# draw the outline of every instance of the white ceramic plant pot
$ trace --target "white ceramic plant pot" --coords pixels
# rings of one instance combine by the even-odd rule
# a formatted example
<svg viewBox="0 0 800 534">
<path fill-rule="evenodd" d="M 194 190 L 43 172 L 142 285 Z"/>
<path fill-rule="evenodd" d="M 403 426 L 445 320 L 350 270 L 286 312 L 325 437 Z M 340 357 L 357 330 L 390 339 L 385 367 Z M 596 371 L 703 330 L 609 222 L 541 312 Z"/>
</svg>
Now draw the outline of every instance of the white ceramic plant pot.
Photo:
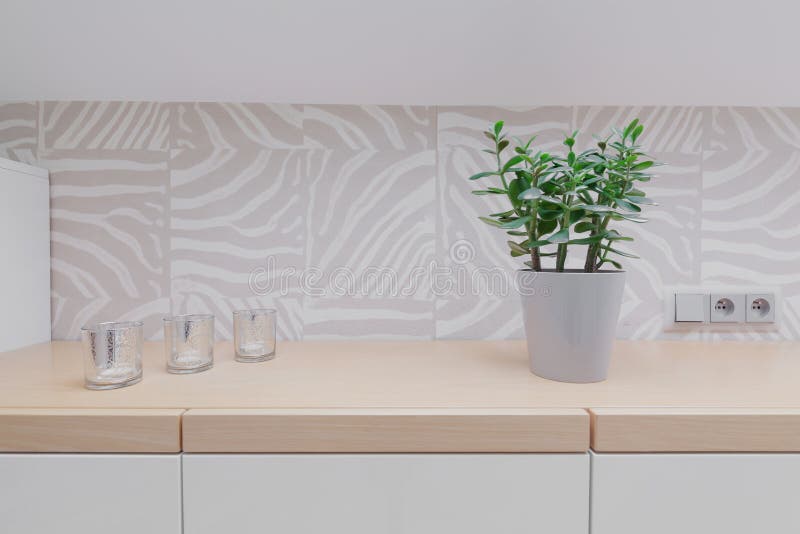
<svg viewBox="0 0 800 534">
<path fill-rule="evenodd" d="M 517 284 L 522 300 L 524 324 L 530 361 L 530 369 L 536 375 L 556 381 L 582 383 L 602 381 L 606 379 L 627 274 L 623 271 L 605 271 L 590 273 L 569 269 L 565 272 L 520 270 L 517 277 Z"/>
</svg>

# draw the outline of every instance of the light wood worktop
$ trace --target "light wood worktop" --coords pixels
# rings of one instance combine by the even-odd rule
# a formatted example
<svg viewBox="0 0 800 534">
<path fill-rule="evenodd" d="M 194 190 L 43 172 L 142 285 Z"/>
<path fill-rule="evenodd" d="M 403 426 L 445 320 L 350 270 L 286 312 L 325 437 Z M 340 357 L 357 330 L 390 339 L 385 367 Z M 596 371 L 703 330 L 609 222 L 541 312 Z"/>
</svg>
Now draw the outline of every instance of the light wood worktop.
<svg viewBox="0 0 800 534">
<path fill-rule="evenodd" d="M 0 431 L 6 434 L 0 450 L 16 450 L 21 442 L 31 445 L 46 427 L 63 433 L 71 416 L 91 431 L 113 427 L 110 420 L 91 419 L 126 412 L 128 419 L 118 419 L 119 431 L 130 436 L 142 431 L 142 423 L 158 422 L 150 431 L 163 451 L 182 441 L 182 450 L 196 452 L 576 452 L 589 447 L 589 409 L 593 414 L 592 442 L 597 451 L 794 451 L 800 449 L 800 343 L 673 342 L 619 341 L 616 345 L 607 382 L 592 384 L 566 384 L 545 380 L 529 373 L 524 341 L 467 341 L 387 342 L 287 342 L 279 344 L 276 360 L 251 365 L 235 362 L 230 342 L 216 344 L 214 369 L 195 375 L 173 375 L 166 373 L 162 343 L 146 343 L 143 381 L 135 386 L 111 391 L 91 391 L 84 389 L 80 343 L 54 342 L 0 354 L 0 410 Z M 85 450 L 86 444 L 73 438 L 40 443 L 45 450 Z M 166 436 L 167 421 L 166 417 L 182 419 L 184 428 Z M 137 446 L 125 440 L 101 450 L 121 450 Z M 161 412 L 150 420 L 135 410 Z M 10 438 L 12 429 L 19 438 L 16 446 Z"/>
<path fill-rule="evenodd" d="M 567 384 L 545 380 L 529 373 L 524 341 L 436 341 L 424 342 L 280 342 L 275 361 L 248 364 L 235 362 L 230 342 L 216 344 L 214 369 L 194 375 L 169 375 L 165 369 L 163 343 L 145 343 L 144 380 L 135 386 L 111 391 L 91 391 L 84 389 L 80 343 L 54 342 L 0 354 L 0 408 L 326 408 L 511 408 L 680 407 L 750 408 L 759 407 L 800 408 L 800 343 L 718 343 L 663 341 L 619 341 L 616 345 L 607 382 L 588 384 Z"/>
</svg>

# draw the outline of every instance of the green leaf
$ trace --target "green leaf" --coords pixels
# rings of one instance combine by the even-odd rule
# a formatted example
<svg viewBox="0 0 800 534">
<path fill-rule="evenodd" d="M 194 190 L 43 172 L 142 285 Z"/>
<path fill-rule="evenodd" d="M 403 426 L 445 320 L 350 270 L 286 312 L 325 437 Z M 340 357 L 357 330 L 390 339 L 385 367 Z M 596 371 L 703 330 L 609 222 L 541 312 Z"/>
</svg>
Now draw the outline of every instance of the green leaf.
<svg viewBox="0 0 800 534">
<path fill-rule="evenodd" d="M 501 132 L 504 125 L 504 121 L 497 121 L 494 125 L 494 133 L 499 136 L 500 132 Z"/>
<path fill-rule="evenodd" d="M 635 240 L 631 237 L 623 236 L 616 231 L 612 229 L 607 232 L 605 238 L 611 241 L 632 241 Z"/>
<path fill-rule="evenodd" d="M 511 250 L 511 255 L 514 257 L 526 255 L 530 252 L 524 248 L 519 244 L 515 242 L 511 241 L 507 241 L 508 246 Z"/>
<path fill-rule="evenodd" d="M 559 218 L 562 214 L 562 210 L 555 210 L 539 207 L 538 214 L 539 218 L 543 221 L 553 221 Z"/>
<path fill-rule="evenodd" d="M 558 225 L 558 222 L 555 218 L 550 220 L 540 220 L 537 225 L 537 229 L 539 233 L 544 234 L 553 232 Z"/>
<path fill-rule="evenodd" d="M 573 152 L 569 152 L 567 158 L 567 163 L 571 166 L 575 163 L 576 157 L 575 153 Z"/>
<path fill-rule="evenodd" d="M 585 210 L 579 209 L 571 209 L 569 216 L 569 223 L 574 224 L 580 221 L 585 218 L 586 214 Z"/>
<path fill-rule="evenodd" d="M 645 170 L 652 167 L 656 163 L 653 161 L 643 161 L 631 167 L 631 171 L 635 171 L 633 172 Z"/>
<path fill-rule="evenodd" d="M 642 134 L 643 130 L 643 125 L 639 124 L 641 125 L 636 126 L 632 132 L 631 137 L 633 142 L 635 143 L 639 136 Z"/>
<path fill-rule="evenodd" d="M 501 152 L 509 145 L 509 141 L 507 140 L 503 140 L 498 144 L 498 148 L 497 153 Z"/>
<path fill-rule="evenodd" d="M 508 195 L 510 200 L 512 204 L 515 208 L 519 208 L 522 204 L 522 203 L 519 199 L 520 194 L 525 186 L 520 178 L 516 178 L 508 184 Z"/>
<path fill-rule="evenodd" d="M 521 200 L 535 200 L 543 196 L 544 194 L 542 190 L 536 187 L 531 187 L 521 193 L 518 197 Z"/>
<path fill-rule="evenodd" d="M 486 190 L 472 190 L 472 194 L 480 196 L 493 194 L 500 195 L 504 195 L 508 193 L 504 190 L 496 188 L 490 188 Z"/>
<path fill-rule="evenodd" d="M 498 225 L 502 228 L 507 229 L 513 229 L 521 227 L 521 226 L 533 219 L 530 215 L 525 215 L 527 216 L 520 217 L 516 219 Z"/>
<path fill-rule="evenodd" d="M 580 204 L 573 207 L 577 209 L 582 209 L 589 212 L 594 213 L 600 213 L 598 214 L 614 212 L 615 211 L 612 207 L 608 206 L 600 205 L 594 205 Z"/>
<path fill-rule="evenodd" d="M 636 213 L 641 212 L 641 207 L 625 199 L 619 198 L 614 200 L 618 206 L 631 212 L 635 212 Z"/>
<path fill-rule="evenodd" d="M 494 142 L 496 139 L 496 137 L 489 131 L 484 131 L 483 133 L 486 137 Z"/>
<path fill-rule="evenodd" d="M 548 242 L 553 243 L 566 243 L 569 239 L 569 228 L 564 228 L 546 238 Z"/>
<path fill-rule="evenodd" d="M 631 202 L 636 204 L 647 205 L 657 205 L 657 203 L 647 197 L 634 195 L 629 195 L 624 197 Z"/>
<path fill-rule="evenodd" d="M 581 245 L 598 243 L 604 239 L 604 234 L 595 234 L 597 235 L 589 236 L 584 238 L 572 239 L 568 241 L 568 244 L 576 244 Z"/>
<path fill-rule="evenodd" d="M 601 248 L 610 252 L 624 257 L 638 259 L 639 257 L 635 255 L 622 251 L 613 248 L 609 246 L 603 246 Z"/>
<path fill-rule="evenodd" d="M 622 265 L 618 262 L 613 260 L 607 259 L 600 261 L 600 266 L 604 263 L 610 263 L 615 267 L 620 270 L 622 269 Z"/>
<path fill-rule="evenodd" d="M 592 230 L 596 226 L 592 223 L 587 221 L 583 221 L 576 224 L 573 230 L 577 233 L 584 233 Z"/>
<path fill-rule="evenodd" d="M 643 223 L 647 222 L 647 219 L 635 216 L 636 215 L 621 213 L 615 213 L 612 218 L 618 219 L 616 218 L 627 220 L 633 222 L 639 223 Z"/>
<path fill-rule="evenodd" d="M 515 211 L 511 210 L 490 214 L 490 217 L 508 217 L 513 215 Z"/>
<path fill-rule="evenodd" d="M 638 117 L 630 123 L 625 127 L 622 137 L 624 138 L 628 138 L 637 126 L 639 122 L 639 121 Z"/>
<path fill-rule="evenodd" d="M 516 155 L 509 159 L 505 164 L 501 172 L 503 173 L 507 172 L 515 165 L 523 161 L 523 157 L 520 155 Z"/>
<path fill-rule="evenodd" d="M 481 172 L 471 176 L 468 180 L 475 180 L 489 176 L 497 175 L 498 173 L 495 171 L 488 171 L 486 172 Z"/>
<path fill-rule="evenodd" d="M 502 227 L 502 223 L 493 219 L 491 219 L 487 217 L 479 217 L 479 219 L 487 224 L 488 224 L 495 227 Z"/>
</svg>

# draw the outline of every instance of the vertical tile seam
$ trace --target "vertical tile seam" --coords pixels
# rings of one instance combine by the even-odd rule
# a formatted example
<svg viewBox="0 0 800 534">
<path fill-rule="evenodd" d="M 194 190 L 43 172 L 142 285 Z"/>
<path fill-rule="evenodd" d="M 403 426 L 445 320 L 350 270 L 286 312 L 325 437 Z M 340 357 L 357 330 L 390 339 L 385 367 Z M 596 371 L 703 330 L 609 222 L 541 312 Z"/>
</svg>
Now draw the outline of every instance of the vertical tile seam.
<svg viewBox="0 0 800 534">
<path fill-rule="evenodd" d="M 438 263 L 440 256 L 441 249 L 440 236 L 440 231 L 442 230 L 440 189 L 441 181 L 439 161 L 440 163 L 439 142 L 439 105 L 433 106 L 433 144 L 435 153 L 434 162 L 434 203 L 435 207 L 434 228 L 433 239 L 434 237 L 434 261 Z M 438 304 L 440 296 L 433 292 L 431 321 L 432 319 L 432 340 L 438 340 Z"/>
</svg>

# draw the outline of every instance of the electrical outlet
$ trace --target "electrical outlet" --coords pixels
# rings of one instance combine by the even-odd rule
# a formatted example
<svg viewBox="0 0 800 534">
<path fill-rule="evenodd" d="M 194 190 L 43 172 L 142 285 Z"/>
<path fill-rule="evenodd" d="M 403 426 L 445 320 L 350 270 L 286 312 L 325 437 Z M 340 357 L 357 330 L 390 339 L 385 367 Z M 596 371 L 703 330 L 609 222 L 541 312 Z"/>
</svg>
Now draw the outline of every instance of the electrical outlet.
<svg viewBox="0 0 800 534">
<path fill-rule="evenodd" d="M 715 323 L 738 323 L 745 322 L 746 316 L 746 312 L 745 308 L 746 298 L 745 294 L 712 293 L 709 298 L 710 306 L 710 322 Z"/>
<path fill-rule="evenodd" d="M 774 293 L 754 293 L 746 295 L 746 302 L 747 306 L 746 313 L 746 321 L 749 323 L 773 323 L 775 320 L 776 301 Z"/>
</svg>

